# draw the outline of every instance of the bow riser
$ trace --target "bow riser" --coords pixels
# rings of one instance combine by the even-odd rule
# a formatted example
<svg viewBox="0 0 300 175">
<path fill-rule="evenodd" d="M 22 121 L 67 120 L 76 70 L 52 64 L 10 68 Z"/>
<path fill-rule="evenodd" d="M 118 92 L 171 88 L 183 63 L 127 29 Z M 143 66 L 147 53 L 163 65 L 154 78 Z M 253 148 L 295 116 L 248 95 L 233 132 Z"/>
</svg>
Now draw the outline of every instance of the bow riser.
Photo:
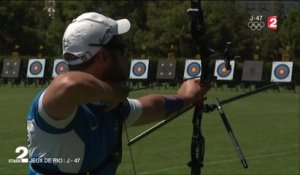
<svg viewBox="0 0 300 175">
<path fill-rule="evenodd" d="M 191 17 L 191 33 L 193 40 L 194 40 L 199 51 L 202 59 L 201 64 L 202 64 L 201 83 L 210 83 L 209 80 L 209 50 L 204 41 L 205 31 L 205 25 L 203 17 L 203 14 L 201 6 L 201 0 L 191 0 L 191 8 L 187 10 Z M 193 117 L 193 131 L 191 145 L 191 160 L 188 164 L 191 168 L 191 175 L 201 175 L 201 168 L 203 167 L 204 151 L 205 145 L 205 141 L 201 131 L 202 111 L 203 105 L 203 101 L 195 106 Z"/>
</svg>

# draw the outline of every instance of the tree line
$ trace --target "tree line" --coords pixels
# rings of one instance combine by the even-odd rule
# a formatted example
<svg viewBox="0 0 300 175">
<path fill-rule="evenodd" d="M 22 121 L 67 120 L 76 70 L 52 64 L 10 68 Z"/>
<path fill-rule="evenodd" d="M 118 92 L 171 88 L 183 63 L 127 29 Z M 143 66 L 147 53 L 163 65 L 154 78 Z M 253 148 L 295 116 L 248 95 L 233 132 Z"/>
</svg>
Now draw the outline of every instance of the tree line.
<svg viewBox="0 0 300 175">
<path fill-rule="evenodd" d="M 193 58 L 197 53 L 197 49 L 191 38 L 190 25 L 190 18 L 186 11 L 190 6 L 190 1 L 132 1 L 56 1 L 52 4 L 56 12 L 49 16 L 49 3 L 46 8 L 45 3 L 50 1 L 0 1 L 0 19 L 1 23 L 0 34 L 0 55 L 10 55 L 17 44 L 19 48 L 20 55 L 37 55 L 41 45 L 43 54 L 50 57 L 60 56 L 62 52 L 61 42 L 64 31 L 68 24 L 75 18 L 82 13 L 92 11 L 99 12 L 114 19 L 126 18 L 130 20 L 132 24 L 131 31 L 125 36 L 128 41 L 129 49 L 129 54 L 131 58 L 137 58 L 144 53 L 146 57 L 154 59 L 167 57 L 167 53 L 171 50 L 175 53 L 176 58 Z M 290 53 L 292 58 L 300 60 L 300 8 L 291 9 L 287 16 L 282 14 L 282 9 L 278 7 L 278 30 L 274 31 L 269 30 L 265 27 L 262 31 L 251 31 L 247 24 L 251 15 L 247 10 L 247 1 L 204 1 L 203 5 L 206 27 L 206 41 L 208 46 L 223 53 L 227 40 L 233 43 L 235 54 L 241 56 L 242 59 L 253 59 L 253 53 L 259 52 L 261 59 L 268 60 L 281 60 L 281 54 L 286 51 Z"/>
</svg>

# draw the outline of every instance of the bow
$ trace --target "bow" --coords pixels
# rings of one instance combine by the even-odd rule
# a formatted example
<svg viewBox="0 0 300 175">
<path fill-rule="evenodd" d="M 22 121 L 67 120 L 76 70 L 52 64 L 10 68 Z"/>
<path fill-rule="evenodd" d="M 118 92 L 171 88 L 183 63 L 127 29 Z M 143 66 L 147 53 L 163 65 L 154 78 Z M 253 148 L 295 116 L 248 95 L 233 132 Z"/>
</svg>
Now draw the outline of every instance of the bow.
<svg viewBox="0 0 300 175">
<path fill-rule="evenodd" d="M 161 127 L 193 108 L 195 108 L 194 111 L 192 123 L 193 123 L 193 132 L 192 137 L 190 155 L 191 153 L 191 160 L 188 164 L 191 168 L 191 175 L 200 175 L 203 164 L 205 141 L 201 131 L 202 112 L 209 112 L 215 110 L 213 109 L 218 109 L 222 120 L 231 139 L 240 158 L 241 162 L 246 169 L 248 166 L 244 156 L 234 135 L 231 127 L 227 119 L 224 111 L 221 106 L 221 105 L 246 97 L 273 87 L 278 86 L 278 84 L 274 83 L 255 90 L 251 92 L 247 92 L 221 101 L 219 101 L 217 97 L 215 103 L 210 105 L 203 105 L 203 101 L 200 103 L 195 104 L 181 111 L 175 115 L 167 118 L 159 122 L 145 131 L 130 140 L 129 139 L 127 131 L 126 126 L 125 126 L 129 149 L 134 170 L 134 174 L 136 174 L 135 168 L 130 146 Z M 201 55 L 202 72 L 201 73 L 201 81 L 202 85 L 210 84 L 212 80 L 215 80 L 215 77 L 209 72 L 211 72 L 209 67 L 210 57 L 213 52 L 212 49 L 208 48 L 205 42 L 205 25 L 203 16 L 203 12 L 201 6 L 201 0 L 191 0 L 191 7 L 187 11 L 191 18 L 191 34 Z M 224 57 L 225 65 L 227 70 L 231 70 L 230 62 L 233 58 L 231 43 L 228 41 L 224 52 Z"/>
<path fill-rule="evenodd" d="M 131 139 L 128 143 L 129 148 L 133 144 L 167 123 L 171 121 L 182 114 L 190 109 L 195 106 L 193 118 L 192 123 L 193 121 L 193 132 L 191 146 L 191 160 L 188 164 L 191 168 L 191 175 L 200 175 L 201 171 L 201 167 L 203 167 L 204 150 L 205 142 L 204 138 L 201 132 L 201 126 L 202 114 L 203 102 L 202 102 L 190 107 L 186 109 L 177 115 L 163 120 L 139 135 Z M 201 6 L 201 0 L 191 0 L 191 7 L 187 11 L 191 18 L 191 33 L 192 37 L 195 42 L 198 49 L 202 57 L 201 62 L 202 65 L 201 80 L 202 85 L 210 84 L 211 80 L 215 78 L 210 75 L 209 62 L 209 57 L 211 52 L 208 48 L 205 42 L 205 25 L 203 16 L 203 12 Z M 226 63 L 226 68 L 230 68 L 228 59 L 225 63 Z M 226 55 L 230 55 L 229 53 L 230 49 L 227 49 Z M 230 59 L 229 56 L 225 58 Z M 129 140 L 128 135 L 127 138 Z"/>
<path fill-rule="evenodd" d="M 202 85 L 208 84 L 210 83 L 209 62 L 209 51 L 204 39 L 205 33 L 205 25 L 203 16 L 203 12 L 201 6 L 201 0 L 191 0 L 191 7 L 186 11 L 190 14 L 191 18 L 191 33 L 192 37 L 195 42 L 198 49 L 200 51 L 202 68 L 201 77 L 201 81 Z M 195 105 L 195 107 L 192 121 L 193 125 L 193 131 L 191 143 L 191 148 L 190 152 L 191 156 L 191 160 L 188 164 L 189 167 L 191 167 L 191 175 L 201 175 L 201 168 L 203 167 L 203 163 L 205 144 L 205 140 L 202 134 L 201 128 L 203 101 Z"/>
</svg>

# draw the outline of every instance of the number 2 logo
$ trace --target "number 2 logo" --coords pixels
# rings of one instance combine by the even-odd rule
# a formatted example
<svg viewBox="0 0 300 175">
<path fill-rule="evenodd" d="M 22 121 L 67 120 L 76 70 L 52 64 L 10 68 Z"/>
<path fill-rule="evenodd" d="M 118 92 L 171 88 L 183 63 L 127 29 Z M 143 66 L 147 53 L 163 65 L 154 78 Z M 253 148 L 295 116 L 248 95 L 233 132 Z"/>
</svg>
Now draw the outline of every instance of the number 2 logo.
<svg viewBox="0 0 300 175">
<path fill-rule="evenodd" d="M 273 30 L 277 30 L 277 16 L 269 16 L 268 19 L 267 24 L 268 22 L 268 28 L 272 29 Z"/>
<path fill-rule="evenodd" d="M 27 148 L 23 146 L 20 146 L 16 148 L 15 153 L 19 153 L 19 156 L 15 157 L 18 159 L 22 159 L 25 158 L 28 154 L 28 149 Z"/>
</svg>

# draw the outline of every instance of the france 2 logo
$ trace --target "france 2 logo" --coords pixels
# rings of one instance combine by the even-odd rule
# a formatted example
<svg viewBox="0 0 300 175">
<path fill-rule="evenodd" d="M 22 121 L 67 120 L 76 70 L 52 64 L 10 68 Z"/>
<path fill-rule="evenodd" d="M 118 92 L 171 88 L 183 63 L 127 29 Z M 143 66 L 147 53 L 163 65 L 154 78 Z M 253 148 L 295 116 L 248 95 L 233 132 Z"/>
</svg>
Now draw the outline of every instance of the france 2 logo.
<svg viewBox="0 0 300 175">
<path fill-rule="evenodd" d="M 267 20 L 268 28 L 273 30 L 277 30 L 277 16 L 269 16 Z"/>
</svg>

